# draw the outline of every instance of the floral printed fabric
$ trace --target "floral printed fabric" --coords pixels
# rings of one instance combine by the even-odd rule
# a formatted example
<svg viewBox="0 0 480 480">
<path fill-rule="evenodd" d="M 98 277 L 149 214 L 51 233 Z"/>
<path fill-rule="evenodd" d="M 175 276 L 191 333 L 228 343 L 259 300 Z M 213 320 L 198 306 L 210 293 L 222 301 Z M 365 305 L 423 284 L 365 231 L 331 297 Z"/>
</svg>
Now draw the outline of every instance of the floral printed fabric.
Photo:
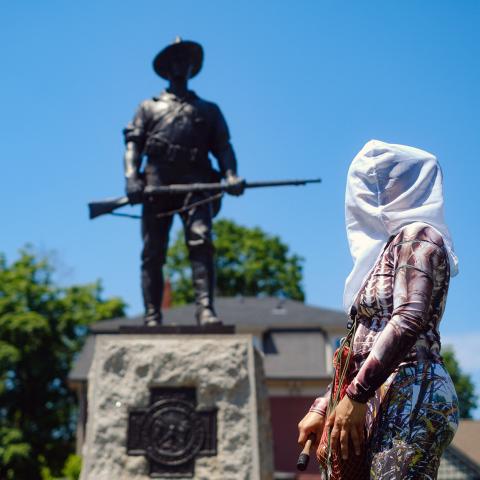
<svg viewBox="0 0 480 480">
<path fill-rule="evenodd" d="M 381 390 L 377 393 L 374 401 L 369 402 L 369 420 L 374 422 L 368 428 L 370 435 L 368 454 L 371 465 L 370 475 L 372 480 L 421 479 L 436 479 L 441 456 L 444 450 L 452 440 L 458 425 L 458 402 L 453 385 L 448 374 L 440 363 L 421 361 L 401 368 L 392 377 L 392 383 L 383 390 L 387 393 L 383 400 Z"/>
<path fill-rule="evenodd" d="M 458 421 L 457 397 L 451 380 L 443 366 L 440 351 L 439 323 L 444 310 L 450 277 L 448 256 L 441 235 L 435 230 L 422 222 L 409 225 L 389 241 L 357 297 L 355 304 L 357 311 L 357 329 L 353 343 L 353 379 L 347 390 L 347 395 L 354 400 L 368 404 L 367 427 L 370 457 L 372 464 L 372 479 L 418 478 L 434 478 L 441 454 L 453 437 Z M 323 415 L 326 411 L 329 392 L 316 400 L 310 409 Z"/>
</svg>

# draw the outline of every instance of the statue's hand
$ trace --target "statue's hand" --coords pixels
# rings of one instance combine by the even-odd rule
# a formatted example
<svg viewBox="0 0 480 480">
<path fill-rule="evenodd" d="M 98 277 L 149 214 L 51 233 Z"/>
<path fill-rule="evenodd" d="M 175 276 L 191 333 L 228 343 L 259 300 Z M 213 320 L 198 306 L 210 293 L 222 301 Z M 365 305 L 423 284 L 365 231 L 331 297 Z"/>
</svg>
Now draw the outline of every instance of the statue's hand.
<svg viewBox="0 0 480 480">
<path fill-rule="evenodd" d="M 126 177 L 126 193 L 131 203 L 139 203 L 142 201 L 143 193 L 145 185 L 143 180 L 137 176 Z"/>
<path fill-rule="evenodd" d="M 245 183 L 246 183 L 244 179 L 231 172 L 227 172 L 226 178 L 227 186 L 226 190 L 230 195 L 239 196 L 243 194 L 245 189 Z"/>
</svg>

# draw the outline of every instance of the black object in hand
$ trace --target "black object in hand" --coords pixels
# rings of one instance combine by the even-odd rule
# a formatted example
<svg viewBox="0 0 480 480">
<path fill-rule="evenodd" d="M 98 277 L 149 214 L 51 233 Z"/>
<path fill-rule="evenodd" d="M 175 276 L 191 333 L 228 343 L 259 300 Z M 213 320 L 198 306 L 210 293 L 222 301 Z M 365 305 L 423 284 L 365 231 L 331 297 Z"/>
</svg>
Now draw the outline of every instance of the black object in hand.
<svg viewBox="0 0 480 480">
<path fill-rule="evenodd" d="M 310 455 L 310 450 L 313 443 L 315 439 L 315 434 L 311 433 L 309 436 L 301 453 L 299 456 L 297 463 L 297 469 L 300 471 L 305 471 L 308 466 Z"/>
</svg>

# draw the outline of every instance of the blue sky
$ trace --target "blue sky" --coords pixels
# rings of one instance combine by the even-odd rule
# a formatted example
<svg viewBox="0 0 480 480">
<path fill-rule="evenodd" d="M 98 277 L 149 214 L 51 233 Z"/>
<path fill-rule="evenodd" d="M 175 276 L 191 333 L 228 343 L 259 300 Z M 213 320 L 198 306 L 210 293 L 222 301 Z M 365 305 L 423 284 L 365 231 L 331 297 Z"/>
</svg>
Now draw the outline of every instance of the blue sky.
<svg viewBox="0 0 480 480">
<path fill-rule="evenodd" d="M 40 252 L 55 252 L 59 280 L 66 284 L 88 282 L 101 277 L 107 295 L 120 295 L 128 302 L 131 315 L 141 311 L 138 267 L 140 247 L 139 225 L 135 221 L 112 218 L 87 220 L 87 201 L 123 194 L 121 131 L 142 99 L 155 95 L 166 86 L 150 67 L 154 55 L 177 35 L 202 42 L 206 52 L 203 71 L 190 85 L 200 96 L 218 103 L 227 117 L 242 175 L 251 180 L 322 176 L 321 186 L 248 192 L 243 198 L 226 198 L 221 215 L 248 226 L 258 226 L 288 242 L 292 251 L 305 257 L 305 285 L 308 304 L 340 309 L 344 280 L 351 267 L 344 228 L 343 208 L 345 179 L 349 162 L 366 141 L 373 138 L 421 147 L 436 154 L 444 170 L 447 217 L 460 261 L 461 274 L 452 281 L 441 333 L 446 342 L 454 344 L 463 367 L 473 375 L 480 388 L 480 329 L 477 304 L 479 260 L 478 179 L 480 175 L 480 92 L 480 3 L 474 0 L 372 1 L 175 1 L 92 1 L 73 2 L 24 0 L 0 3 L 1 100 L 0 133 L 2 164 L 1 212 L 2 224 L 0 249 L 12 260 L 21 246 L 30 241 Z"/>
</svg>

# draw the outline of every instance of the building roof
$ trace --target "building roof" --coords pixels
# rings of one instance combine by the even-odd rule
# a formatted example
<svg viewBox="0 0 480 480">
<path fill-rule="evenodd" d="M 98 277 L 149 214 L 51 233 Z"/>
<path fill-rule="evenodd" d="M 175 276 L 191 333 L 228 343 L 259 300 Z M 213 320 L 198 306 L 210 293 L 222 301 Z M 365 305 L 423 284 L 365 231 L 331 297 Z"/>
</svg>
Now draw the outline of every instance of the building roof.
<svg viewBox="0 0 480 480">
<path fill-rule="evenodd" d="M 254 333 L 261 341 L 261 347 L 265 354 L 265 370 L 267 378 L 276 379 L 321 379 L 328 378 L 326 367 L 326 354 L 327 332 L 343 332 L 346 326 L 347 316 L 342 312 L 310 306 L 297 301 L 266 297 L 234 297 L 230 298 L 222 297 L 216 300 L 217 313 L 226 325 L 235 325 L 238 333 Z M 124 317 L 98 322 L 90 327 L 90 334 L 69 375 L 71 383 L 86 381 L 94 352 L 94 335 L 118 333 L 121 327 L 143 325 L 143 316 Z M 167 310 L 164 314 L 164 325 L 188 325 L 194 323 L 194 305 L 186 305 Z"/>
<path fill-rule="evenodd" d="M 479 465 L 480 465 L 480 421 L 465 419 L 461 420 L 457 431 L 452 442 L 453 446 L 457 448 L 472 461 Z"/>
<path fill-rule="evenodd" d="M 307 305 L 301 302 L 288 299 L 280 299 L 272 297 L 221 297 L 216 299 L 216 309 L 219 316 L 226 325 L 236 325 L 238 332 L 257 330 L 262 331 L 274 328 L 316 328 L 320 326 L 325 330 L 341 330 L 346 327 L 347 317 L 343 312 Z M 99 322 L 90 327 L 91 333 L 116 333 L 120 326 L 135 326 L 143 324 L 143 316 L 121 317 Z M 172 308 L 164 312 L 164 325 L 186 325 L 195 323 L 194 317 L 195 305 L 190 304 Z"/>
</svg>

